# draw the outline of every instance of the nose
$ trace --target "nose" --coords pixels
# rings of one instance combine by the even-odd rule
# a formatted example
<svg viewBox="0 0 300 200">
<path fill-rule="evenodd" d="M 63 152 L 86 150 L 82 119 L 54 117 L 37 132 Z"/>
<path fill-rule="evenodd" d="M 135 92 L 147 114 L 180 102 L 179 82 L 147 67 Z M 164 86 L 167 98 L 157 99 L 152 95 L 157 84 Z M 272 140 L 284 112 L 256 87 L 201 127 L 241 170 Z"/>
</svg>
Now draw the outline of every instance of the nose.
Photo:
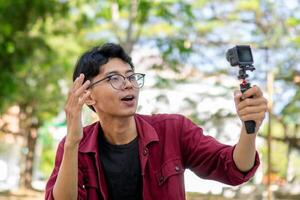
<svg viewBox="0 0 300 200">
<path fill-rule="evenodd" d="M 126 89 L 133 88 L 133 83 L 129 81 L 129 79 L 127 76 L 124 80 L 123 87 L 123 89 Z"/>
</svg>

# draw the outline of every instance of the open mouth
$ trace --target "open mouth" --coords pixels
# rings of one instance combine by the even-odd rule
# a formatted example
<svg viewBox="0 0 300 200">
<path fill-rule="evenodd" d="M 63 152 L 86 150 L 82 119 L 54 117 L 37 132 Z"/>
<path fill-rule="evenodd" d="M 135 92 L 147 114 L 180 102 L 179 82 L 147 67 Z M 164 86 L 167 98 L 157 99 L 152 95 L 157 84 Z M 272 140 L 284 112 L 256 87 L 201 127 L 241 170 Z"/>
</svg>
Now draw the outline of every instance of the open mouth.
<svg viewBox="0 0 300 200">
<path fill-rule="evenodd" d="M 130 95 L 126 96 L 120 99 L 123 101 L 130 101 L 134 100 L 134 96 L 133 95 Z"/>
</svg>

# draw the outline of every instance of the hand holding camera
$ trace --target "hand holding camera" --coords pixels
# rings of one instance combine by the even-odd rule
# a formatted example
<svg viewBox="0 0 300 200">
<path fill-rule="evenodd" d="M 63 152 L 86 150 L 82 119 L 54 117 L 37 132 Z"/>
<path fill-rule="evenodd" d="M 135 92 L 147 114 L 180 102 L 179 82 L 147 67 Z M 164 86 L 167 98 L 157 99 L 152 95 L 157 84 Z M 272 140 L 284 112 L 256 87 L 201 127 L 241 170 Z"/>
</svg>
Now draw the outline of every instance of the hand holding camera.
<svg viewBox="0 0 300 200">
<path fill-rule="evenodd" d="M 249 77 L 248 76 L 247 71 L 254 71 L 255 69 L 253 65 L 253 58 L 250 46 L 246 45 L 237 45 L 227 51 L 226 55 L 226 59 L 230 62 L 231 66 L 239 66 L 239 72 L 238 79 L 242 81 L 240 85 L 240 89 L 241 93 L 236 93 L 235 97 L 235 101 L 237 112 L 241 120 L 244 121 L 245 126 L 247 134 L 252 134 L 256 132 L 263 120 L 267 109 L 267 102 L 262 93 L 259 87 L 255 86 L 252 88 L 250 83 L 245 79 Z"/>
</svg>

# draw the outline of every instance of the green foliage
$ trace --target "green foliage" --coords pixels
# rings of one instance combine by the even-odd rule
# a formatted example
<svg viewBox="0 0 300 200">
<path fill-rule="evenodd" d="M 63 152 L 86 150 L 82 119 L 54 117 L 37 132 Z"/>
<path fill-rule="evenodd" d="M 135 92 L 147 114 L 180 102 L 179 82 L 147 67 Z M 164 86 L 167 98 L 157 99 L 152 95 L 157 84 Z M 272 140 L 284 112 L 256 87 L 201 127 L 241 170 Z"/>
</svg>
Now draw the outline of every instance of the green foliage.
<svg viewBox="0 0 300 200">
<path fill-rule="evenodd" d="M 52 149 L 43 149 L 41 159 L 41 164 L 39 169 L 43 174 L 43 175 L 45 178 L 46 179 L 50 176 L 53 169 L 54 163 L 55 153 L 54 147 L 50 148 Z"/>
<path fill-rule="evenodd" d="M 68 86 L 66 79 L 70 81 L 70 75 L 78 55 L 82 50 L 81 42 L 84 41 L 84 35 L 78 29 L 82 27 L 82 16 L 71 15 L 69 9 L 69 3 L 62 1 L 6 1 L 0 4 L 0 23 L 1 23 L 0 30 L 1 34 L 0 39 L 0 45 L 7 48 L 0 48 L 0 57 L 1 61 L 0 66 L 1 70 L 0 77 L 0 85 L 1 89 L 0 94 L 1 98 L 0 103 L 0 113 L 5 112 L 6 108 L 12 105 L 20 105 L 23 109 L 30 110 L 31 115 L 35 117 L 38 123 L 42 124 L 45 120 L 49 120 L 59 112 L 64 102 L 64 97 L 65 91 Z M 64 77 L 69 73 L 69 78 Z"/>
<path fill-rule="evenodd" d="M 291 101 L 287 103 L 287 104 L 282 111 L 282 115 L 284 116 L 284 119 L 286 123 L 295 123 L 300 124 L 299 114 L 300 108 L 300 103 L 299 105 L 300 99 L 300 90 L 298 89 L 295 93 L 295 94 L 291 100 Z"/>
<path fill-rule="evenodd" d="M 54 144 L 54 140 L 51 134 L 50 132 L 49 134 L 47 127 L 45 126 L 39 130 L 39 136 L 38 141 L 41 145 L 42 146 L 42 150 L 40 159 L 40 163 L 38 163 L 38 168 L 40 172 L 44 175 L 45 179 L 50 176 L 51 171 L 52 172 L 54 164 L 55 152 Z"/>
<path fill-rule="evenodd" d="M 34 34 L 32 30 L 35 24 L 43 21 L 52 13 L 61 13 L 63 16 L 67 8 L 66 4 L 53 1 L 23 1 L 20 0 L 16 1 L 1 1 L 0 4 L 0 46 L 5 48 L 0 48 L 0 67 L 1 71 L 0 76 L 0 89 L 1 87 L 0 95 L 1 99 L 0 104 L 0 113 L 4 111 L 9 105 L 16 103 L 22 96 L 22 91 L 24 94 L 24 90 L 20 90 L 19 86 L 24 84 L 25 81 L 21 75 L 28 74 L 27 70 L 29 67 L 27 62 L 33 57 L 37 49 L 42 50 L 46 54 L 50 52 L 50 50 L 45 41 L 42 34 L 38 35 Z M 52 17 L 56 19 L 56 16 Z"/>
<path fill-rule="evenodd" d="M 238 1 L 237 5 L 237 9 L 243 11 L 247 10 L 248 11 L 255 11 L 259 10 L 261 5 L 260 6 L 260 1 L 258 0 L 240 0 L 242 1 Z"/>
<path fill-rule="evenodd" d="M 295 27 L 299 26 L 300 22 L 300 19 L 295 17 L 289 17 L 286 21 L 287 25 L 291 27 Z"/>
<path fill-rule="evenodd" d="M 157 80 L 155 86 L 155 87 L 163 89 L 164 88 L 168 88 L 172 87 L 173 84 L 167 79 L 160 76 L 157 76 Z"/>
<path fill-rule="evenodd" d="M 287 151 L 288 151 L 286 143 L 273 141 L 271 146 L 272 150 L 271 160 L 272 166 L 272 172 L 276 173 L 277 174 L 282 178 L 285 178 L 286 176 L 286 170 L 288 159 L 288 155 Z M 263 155 L 267 155 L 268 150 L 267 148 L 267 144 L 265 144 L 260 150 L 260 151 Z M 267 156 L 262 156 L 263 163 L 267 163 Z M 268 172 L 267 171 L 267 167 L 264 167 L 264 173 Z"/>
</svg>

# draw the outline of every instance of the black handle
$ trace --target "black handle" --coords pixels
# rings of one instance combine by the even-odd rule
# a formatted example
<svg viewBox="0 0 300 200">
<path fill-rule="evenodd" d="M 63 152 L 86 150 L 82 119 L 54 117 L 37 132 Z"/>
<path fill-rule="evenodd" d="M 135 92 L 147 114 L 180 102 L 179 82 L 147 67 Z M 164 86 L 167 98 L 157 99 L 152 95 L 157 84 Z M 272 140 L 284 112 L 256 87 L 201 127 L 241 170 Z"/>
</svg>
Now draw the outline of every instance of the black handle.
<svg viewBox="0 0 300 200">
<path fill-rule="evenodd" d="M 247 134 L 251 134 L 255 133 L 255 129 L 256 125 L 255 121 L 251 120 L 247 121 L 244 122 Z M 251 87 L 250 83 L 245 83 L 240 84 L 240 89 L 242 93 L 243 93 L 249 89 L 250 87 L 251 89 Z M 250 98 L 252 98 L 251 96 Z"/>
<path fill-rule="evenodd" d="M 251 134 L 255 133 L 255 129 L 256 125 L 255 121 L 251 120 L 247 121 L 244 122 L 246 129 L 247 134 Z"/>
</svg>

